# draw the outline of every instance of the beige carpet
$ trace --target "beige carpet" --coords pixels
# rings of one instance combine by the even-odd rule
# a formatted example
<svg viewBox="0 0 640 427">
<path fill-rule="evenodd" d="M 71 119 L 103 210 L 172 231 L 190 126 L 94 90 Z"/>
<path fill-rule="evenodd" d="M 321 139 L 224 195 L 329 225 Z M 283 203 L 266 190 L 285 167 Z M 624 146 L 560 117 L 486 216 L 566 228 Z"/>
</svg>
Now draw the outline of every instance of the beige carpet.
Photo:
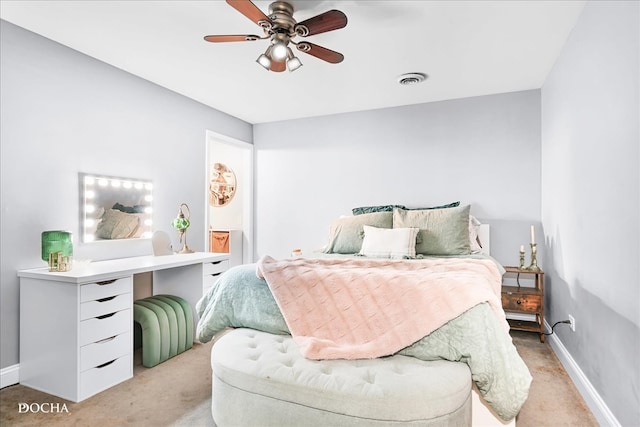
<svg viewBox="0 0 640 427">
<path fill-rule="evenodd" d="M 214 426 L 210 412 L 211 381 L 209 357 L 211 344 L 196 344 L 194 348 L 151 369 L 140 366 L 140 355 L 136 353 L 135 377 L 80 403 L 74 403 L 30 389 L 21 385 L 10 386 L 0 390 L 0 427 L 31 426 L 63 427 L 76 426 L 154 426 L 205 427 Z M 534 379 L 529 398 L 517 419 L 517 427 L 572 426 L 589 427 L 598 425 L 548 344 L 541 344 L 534 333 L 513 332 L 514 342 L 533 375 Z M 34 403 L 53 403 L 66 404 L 69 413 L 19 413 L 19 402 Z"/>
</svg>

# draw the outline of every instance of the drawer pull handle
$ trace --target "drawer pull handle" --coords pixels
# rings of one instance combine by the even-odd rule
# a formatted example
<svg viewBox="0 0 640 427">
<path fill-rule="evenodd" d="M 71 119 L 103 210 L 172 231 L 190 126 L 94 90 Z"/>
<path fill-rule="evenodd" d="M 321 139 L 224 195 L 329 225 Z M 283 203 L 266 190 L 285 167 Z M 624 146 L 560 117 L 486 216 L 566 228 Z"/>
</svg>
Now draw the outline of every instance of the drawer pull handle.
<svg viewBox="0 0 640 427">
<path fill-rule="evenodd" d="M 96 366 L 97 369 L 100 369 L 105 367 L 115 362 L 116 359 L 113 360 L 100 365 Z"/>
<path fill-rule="evenodd" d="M 115 313 L 104 314 L 106 315 L 97 316 L 96 318 L 101 320 L 107 318 L 108 318 L 115 315 L 117 313 L 113 312 Z"/>
<path fill-rule="evenodd" d="M 522 304 L 522 302 L 519 298 L 516 302 L 518 305 Z"/>
<path fill-rule="evenodd" d="M 100 303 L 112 300 L 116 298 L 116 296 L 110 296 L 112 297 L 107 297 L 99 299 L 95 300 Z"/>
<path fill-rule="evenodd" d="M 221 263 L 223 261 L 214 261 L 216 262 L 211 262 L 212 265 L 216 265 Z"/>
<path fill-rule="evenodd" d="M 102 286 L 111 284 L 115 282 L 116 282 L 117 279 L 114 279 L 105 281 L 97 282 L 96 283 L 97 285 Z"/>
<path fill-rule="evenodd" d="M 219 273 L 211 274 L 212 277 L 214 277 L 218 276 L 222 274 L 222 272 L 217 272 Z"/>
<path fill-rule="evenodd" d="M 109 342 L 115 339 L 117 335 L 114 335 L 114 336 L 103 339 L 96 342 L 96 344 L 102 344 L 108 342 Z"/>
</svg>

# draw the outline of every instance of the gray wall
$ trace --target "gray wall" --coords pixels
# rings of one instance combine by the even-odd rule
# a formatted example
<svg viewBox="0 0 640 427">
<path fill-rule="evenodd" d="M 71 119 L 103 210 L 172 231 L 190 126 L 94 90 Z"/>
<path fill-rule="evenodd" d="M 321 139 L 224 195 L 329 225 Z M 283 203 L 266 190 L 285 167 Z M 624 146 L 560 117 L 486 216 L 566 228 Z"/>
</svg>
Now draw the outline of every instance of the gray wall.
<svg viewBox="0 0 640 427">
<path fill-rule="evenodd" d="M 457 200 L 472 205 L 472 214 L 492 225 L 492 253 L 503 263 L 517 266 L 519 246 L 529 242 L 529 226 L 540 222 L 540 90 L 528 91 L 289 121 L 254 125 L 254 143 L 256 158 L 256 255 L 288 256 L 294 247 L 307 252 L 325 245 L 331 222 L 340 215 L 351 214 L 351 208 L 376 204 L 402 204 L 413 207 L 437 205 Z"/>
<path fill-rule="evenodd" d="M 640 313 L 639 309 L 640 297 L 640 197 L 639 66 L 640 36 L 639 32 L 640 2 L 589 2 L 542 89 L 542 215 L 545 233 L 545 250 L 548 315 L 557 321 L 572 313 L 576 320 L 576 332 L 571 332 L 566 328 L 557 329 L 559 338 L 622 426 L 640 426 Z"/>
<path fill-rule="evenodd" d="M 190 204 L 192 218 L 189 242 L 194 249 L 203 250 L 205 238 L 206 168 L 205 150 L 207 129 L 248 142 L 252 141 L 251 125 L 179 95 L 1 20 L 1 70 L 0 74 L 1 132 L 1 281 L 0 286 L 1 368 L 19 363 L 19 290 L 17 270 L 45 265 L 40 259 L 40 232 L 51 229 L 69 229 L 79 236 L 78 172 L 85 172 L 148 179 L 154 181 L 154 228 L 169 232 L 177 246 L 177 237 L 170 225 L 181 202 Z M 100 259 L 151 254 L 150 240 L 81 244 L 76 237 L 74 255 L 79 258 Z"/>
</svg>

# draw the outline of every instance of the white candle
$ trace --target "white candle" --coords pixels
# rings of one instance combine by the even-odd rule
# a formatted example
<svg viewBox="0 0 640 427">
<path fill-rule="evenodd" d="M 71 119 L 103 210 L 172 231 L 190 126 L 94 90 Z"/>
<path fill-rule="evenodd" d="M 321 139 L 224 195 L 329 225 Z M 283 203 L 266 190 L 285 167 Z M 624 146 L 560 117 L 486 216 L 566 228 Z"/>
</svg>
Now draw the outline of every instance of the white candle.
<svg viewBox="0 0 640 427">
<path fill-rule="evenodd" d="M 535 236 L 534 225 L 531 225 L 530 234 L 531 240 L 531 244 L 535 244 Z"/>
<path fill-rule="evenodd" d="M 520 252 L 523 253 L 524 253 L 524 245 L 521 245 L 520 248 Z"/>
</svg>

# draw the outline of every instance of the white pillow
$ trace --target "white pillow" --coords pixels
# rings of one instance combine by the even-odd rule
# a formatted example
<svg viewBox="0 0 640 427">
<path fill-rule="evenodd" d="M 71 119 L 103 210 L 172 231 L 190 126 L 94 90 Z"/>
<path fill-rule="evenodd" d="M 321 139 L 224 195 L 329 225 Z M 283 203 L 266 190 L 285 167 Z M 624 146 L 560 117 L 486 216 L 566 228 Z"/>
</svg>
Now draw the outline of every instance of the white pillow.
<svg viewBox="0 0 640 427">
<path fill-rule="evenodd" d="M 470 214 L 469 219 L 469 233 L 470 247 L 471 253 L 479 253 L 483 250 L 479 243 L 478 235 L 478 231 L 481 225 L 480 221 L 476 218 Z"/>
<path fill-rule="evenodd" d="M 415 258 L 416 254 L 415 248 L 417 235 L 420 228 L 395 228 L 391 229 L 383 228 L 379 228 L 363 225 L 364 237 L 361 250 L 359 254 L 369 257 L 384 258 Z"/>
</svg>

